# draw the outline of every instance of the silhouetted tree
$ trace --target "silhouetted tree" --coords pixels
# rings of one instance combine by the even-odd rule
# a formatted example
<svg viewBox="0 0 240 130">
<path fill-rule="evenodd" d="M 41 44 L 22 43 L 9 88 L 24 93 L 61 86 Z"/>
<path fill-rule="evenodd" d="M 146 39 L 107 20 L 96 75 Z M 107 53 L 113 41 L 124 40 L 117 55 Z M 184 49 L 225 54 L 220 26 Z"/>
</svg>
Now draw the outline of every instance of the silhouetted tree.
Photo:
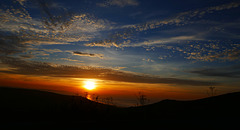
<svg viewBox="0 0 240 130">
<path fill-rule="evenodd" d="M 93 94 L 91 95 L 92 99 L 93 100 L 96 102 L 99 102 L 99 95 Z"/>
<path fill-rule="evenodd" d="M 212 86 L 210 87 L 209 88 L 208 95 L 212 97 L 213 96 L 216 94 L 216 88 Z M 209 91 L 210 91 L 210 92 L 209 93 Z"/>
<path fill-rule="evenodd" d="M 150 100 L 148 99 L 146 95 L 145 95 L 141 92 L 139 92 L 137 98 L 137 106 L 140 105 L 142 106 L 147 104 Z"/>
<path fill-rule="evenodd" d="M 99 96 L 98 95 L 95 97 L 95 101 L 98 102 Z"/>
</svg>

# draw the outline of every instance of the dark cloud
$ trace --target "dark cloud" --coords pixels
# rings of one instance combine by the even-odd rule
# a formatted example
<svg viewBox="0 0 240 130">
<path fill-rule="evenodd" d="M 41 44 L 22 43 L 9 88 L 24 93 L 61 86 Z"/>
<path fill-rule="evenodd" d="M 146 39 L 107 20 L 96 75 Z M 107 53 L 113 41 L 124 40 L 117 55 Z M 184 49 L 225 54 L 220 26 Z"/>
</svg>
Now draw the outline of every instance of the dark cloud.
<svg viewBox="0 0 240 130">
<path fill-rule="evenodd" d="M 21 58 L 25 59 L 29 59 L 34 58 L 34 55 L 28 54 L 23 54 L 25 55 L 20 55 Z"/>
<path fill-rule="evenodd" d="M 239 60 L 240 58 L 240 49 L 239 48 L 235 48 L 230 52 L 228 54 L 228 59 L 233 60 Z"/>
<path fill-rule="evenodd" d="M 62 31 L 67 29 L 71 24 L 73 19 L 74 13 L 70 11 L 69 11 L 65 8 L 64 8 L 58 4 L 50 1 L 42 0 L 36 0 L 32 2 L 37 2 L 34 4 L 37 4 L 42 13 L 42 18 L 43 22 L 47 28 L 53 31 L 57 30 L 61 30 Z"/>
<path fill-rule="evenodd" d="M 132 73 L 124 71 L 115 70 L 107 68 L 101 68 L 85 66 L 77 67 L 75 66 L 57 65 L 43 62 L 29 61 L 22 60 L 18 58 L 6 57 L 1 57 L 2 64 L 5 64 L 14 69 L 5 70 L 0 72 L 16 74 L 33 75 L 47 76 L 60 77 L 84 78 L 94 78 L 104 80 L 108 80 L 124 82 L 145 83 L 160 83 L 171 84 L 182 85 L 203 86 L 207 86 L 211 83 L 205 81 L 191 80 L 186 79 L 168 78 L 164 78 L 136 73 Z"/>
<path fill-rule="evenodd" d="M 19 0 L 18 3 L 23 6 L 19 6 L 16 2 L 12 2 L 11 6 L 6 9 L 4 8 L 0 10 L 1 19 L 0 21 L 1 25 L 0 32 L 0 55 L 10 55 L 25 52 L 28 48 L 30 44 L 34 44 L 38 42 L 38 41 L 42 43 L 57 44 L 62 43 L 55 39 L 61 39 L 59 38 L 54 38 L 46 32 L 59 30 L 61 32 L 67 29 L 70 24 L 72 20 L 73 14 L 66 10 L 65 9 L 53 8 L 54 4 L 48 1 L 42 0 L 32 0 L 31 3 L 39 5 L 38 9 L 42 11 L 42 17 L 41 21 L 37 21 L 32 18 L 26 9 L 23 5 L 24 1 Z M 43 22 L 44 27 L 39 23 Z M 22 57 L 27 58 L 27 56 L 22 55 Z M 49 35 L 42 35 L 46 33 Z M 59 37 L 64 38 L 63 35 Z"/>
<path fill-rule="evenodd" d="M 11 34 L 8 35 L 3 32 L 0 32 L 0 46 L 1 44 L 0 50 L 0 54 L 8 55 L 18 53 L 24 52 L 24 51 L 26 47 L 26 45 L 20 42 L 24 42 L 22 41 L 24 40 L 19 37 L 15 35 L 11 35 Z"/>
<path fill-rule="evenodd" d="M 106 0 L 102 3 L 97 3 L 96 5 L 100 6 L 101 7 L 117 6 L 121 7 L 130 6 L 138 6 L 139 4 L 140 3 L 136 0 Z"/>
<path fill-rule="evenodd" d="M 103 58 L 104 55 L 103 54 L 99 54 L 87 53 L 76 51 L 73 52 L 74 55 L 83 56 L 94 57 Z"/>
<path fill-rule="evenodd" d="M 224 77 L 235 78 L 239 78 L 240 76 L 240 65 L 236 65 L 238 66 L 225 67 L 217 68 L 204 69 L 200 69 L 191 71 L 188 72 L 193 73 L 205 76 L 211 76 Z"/>
</svg>

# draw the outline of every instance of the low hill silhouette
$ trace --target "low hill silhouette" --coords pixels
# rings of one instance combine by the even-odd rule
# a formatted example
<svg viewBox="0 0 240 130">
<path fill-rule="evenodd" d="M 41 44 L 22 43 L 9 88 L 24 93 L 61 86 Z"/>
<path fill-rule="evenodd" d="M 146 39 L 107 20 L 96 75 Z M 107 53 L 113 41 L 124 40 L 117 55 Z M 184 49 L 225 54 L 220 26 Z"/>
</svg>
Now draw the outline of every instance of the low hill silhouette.
<svg viewBox="0 0 240 130">
<path fill-rule="evenodd" d="M 56 122 L 61 121 L 65 121 L 65 119 L 68 118 L 66 121 L 75 121 L 75 116 L 79 116 L 76 120 L 84 120 L 82 121 L 91 120 L 96 120 L 101 117 L 114 110 L 119 108 L 116 107 L 92 101 L 80 96 L 71 96 L 58 94 L 50 92 L 35 90 L 28 89 L 8 88 L 0 88 L 0 111 L 3 112 L 2 115 L 5 115 L 5 122 L 24 121 L 28 122 L 37 121 L 51 122 L 56 121 Z"/>
<path fill-rule="evenodd" d="M 1 118 L 3 119 L 0 124 L 4 124 L 4 126 L 13 125 L 29 125 L 33 126 L 47 124 L 55 125 L 64 124 L 69 127 L 69 123 L 72 126 L 77 126 L 86 124 L 90 127 L 96 127 L 88 124 L 96 123 L 104 126 L 111 124 L 128 124 L 135 128 L 140 127 L 147 124 L 149 126 L 156 127 L 161 124 L 161 128 L 175 126 L 199 126 L 196 128 L 203 128 L 209 126 L 216 128 L 224 124 L 225 127 L 227 127 L 237 124 L 237 120 L 240 116 L 240 107 L 239 103 L 240 99 L 240 92 L 231 93 L 207 98 L 189 101 L 165 100 L 152 104 L 144 106 L 124 108 L 108 105 L 92 101 L 80 96 L 72 96 L 62 95 L 54 93 L 36 90 L 0 87 L 0 106 Z M 100 128 L 100 125 L 95 126 Z"/>
</svg>

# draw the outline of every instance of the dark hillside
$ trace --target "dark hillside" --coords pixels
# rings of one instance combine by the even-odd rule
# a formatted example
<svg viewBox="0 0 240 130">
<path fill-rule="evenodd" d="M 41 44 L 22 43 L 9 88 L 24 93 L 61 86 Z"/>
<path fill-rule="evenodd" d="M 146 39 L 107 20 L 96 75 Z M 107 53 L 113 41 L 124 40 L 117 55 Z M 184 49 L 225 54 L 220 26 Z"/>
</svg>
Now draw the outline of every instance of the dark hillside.
<svg viewBox="0 0 240 130">
<path fill-rule="evenodd" d="M 140 107 L 136 107 L 128 108 L 127 109 L 134 119 L 149 120 L 160 122 L 162 122 L 164 125 L 171 126 L 174 124 L 178 126 L 198 126 L 202 129 L 205 129 L 205 126 L 211 126 L 211 128 L 218 128 L 225 127 L 229 128 L 232 126 L 237 125 L 238 120 L 240 116 L 240 92 L 234 92 L 236 93 L 231 93 L 202 99 L 189 101 L 164 100 L 153 104 Z M 191 127 L 195 129 L 195 127 Z"/>
<path fill-rule="evenodd" d="M 44 122 L 64 122 L 68 121 L 72 122 L 80 120 L 86 121 L 87 120 L 98 120 L 98 118 L 107 118 L 109 114 L 116 109 L 118 109 L 117 107 L 103 104 L 91 101 L 83 97 L 79 96 L 72 96 L 62 95 L 54 93 L 42 91 L 34 90 L 22 89 L 10 88 L 6 88 L 0 87 L 0 107 L 1 117 L 5 117 L 3 122 L 39 122 L 37 121 Z"/>
<path fill-rule="evenodd" d="M 222 125 L 229 127 L 236 123 L 240 116 L 240 92 L 233 93 L 207 98 L 197 100 L 187 101 L 165 100 L 149 105 L 138 107 L 121 108 L 114 106 L 107 105 L 95 102 L 79 96 L 70 96 L 35 90 L 8 88 L 0 87 L 0 112 L 2 121 L 0 122 L 5 125 L 8 124 L 12 125 L 21 124 L 29 124 L 33 125 L 52 124 L 78 126 L 83 124 L 88 125 L 94 123 L 98 125 L 89 125 L 95 128 L 102 124 L 105 128 L 106 123 L 108 127 L 113 124 L 123 126 L 118 124 L 126 124 L 135 127 L 150 126 L 154 127 L 161 124 L 162 127 L 190 126 L 199 125 L 199 128 L 204 128 L 205 126 L 218 127 Z"/>
</svg>

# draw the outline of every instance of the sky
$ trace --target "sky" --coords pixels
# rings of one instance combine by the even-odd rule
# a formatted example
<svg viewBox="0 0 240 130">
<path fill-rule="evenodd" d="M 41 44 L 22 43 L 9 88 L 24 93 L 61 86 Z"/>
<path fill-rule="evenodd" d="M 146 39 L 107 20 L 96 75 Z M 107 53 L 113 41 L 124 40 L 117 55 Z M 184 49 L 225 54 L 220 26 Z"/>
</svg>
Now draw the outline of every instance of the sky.
<svg viewBox="0 0 240 130">
<path fill-rule="evenodd" d="M 136 104 L 136 96 L 139 92 L 143 93 L 153 102 L 159 101 L 165 99 L 188 100 L 201 98 L 209 96 L 209 87 L 215 87 L 215 95 L 232 92 L 240 91 L 240 15 L 240 2 L 237 0 L 209 0 L 205 1 L 201 0 L 170 0 L 166 1 L 160 0 L 78 0 L 1 0 L 0 18 L 0 86 L 18 87 L 51 91 L 64 94 L 78 94 L 83 95 L 88 92 L 89 96 L 98 95 L 101 97 L 112 97 L 117 105 L 124 106 L 130 106 Z M 96 85 L 96 89 L 92 90 L 86 90 L 83 86 L 86 81 L 93 81 Z"/>
</svg>

